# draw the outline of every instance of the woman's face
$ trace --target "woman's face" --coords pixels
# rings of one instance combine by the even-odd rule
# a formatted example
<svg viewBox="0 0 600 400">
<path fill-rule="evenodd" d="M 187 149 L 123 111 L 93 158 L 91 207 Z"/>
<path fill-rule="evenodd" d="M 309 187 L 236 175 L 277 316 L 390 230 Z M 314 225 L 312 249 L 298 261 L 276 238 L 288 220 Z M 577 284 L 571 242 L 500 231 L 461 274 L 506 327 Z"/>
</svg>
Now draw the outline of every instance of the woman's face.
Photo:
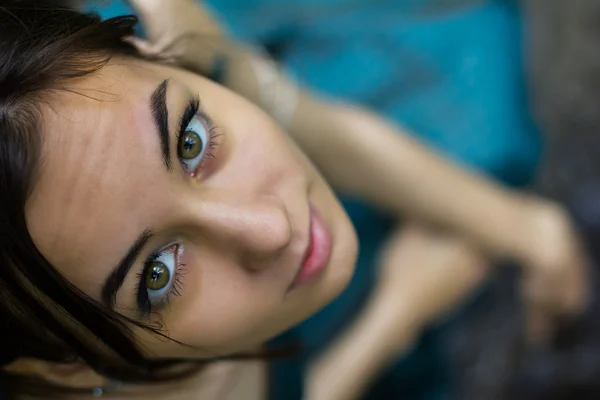
<svg viewBox="0 0 600 400">
<path fill-rule="evenodd" d="M 317 311 L 342 290 L 352 274 L 356 255 L 356 236 L 349 220 L 327 184 L 294 143 L 264 113 L 244 99 L 202 77 L 181 70 L 140 61 L 116 59 L 99 71 L 69 85 L 70 91 L 54 92 L 42 108 L 43 144 L 38 176 L 27 210 L 28 222 L 34 241 L 46 258 L 70 281 L 93 298 L 110 305 L 113 297 L 115 310 L 131 318 L 152 323 L 161 321 L 168 336 L 200 349 L 196 351 L 140 332 L 140 339 L 151 356 L 204 357 L 250 349 Z"/>
</svg>

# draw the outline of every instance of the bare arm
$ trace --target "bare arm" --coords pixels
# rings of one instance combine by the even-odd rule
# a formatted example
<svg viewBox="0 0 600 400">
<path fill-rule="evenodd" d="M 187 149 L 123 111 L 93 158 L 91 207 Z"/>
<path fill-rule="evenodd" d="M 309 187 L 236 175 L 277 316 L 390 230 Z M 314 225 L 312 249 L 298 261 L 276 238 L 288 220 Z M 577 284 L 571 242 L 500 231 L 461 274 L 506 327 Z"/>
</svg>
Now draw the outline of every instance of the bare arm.
<svg viewBox="0 0 600 400">
<path fill-rule="evenodd" d="M 501 186 L 442 157 L 420 143 L 400 127 L 364 109 L 326 100 L 301 88 L 295 89 L 295 83 L 275 68 L 273 64 L 251 49 L 229 44 L 219 55 L 227 60 L 227 72 L 224 76 L 226 85 L 261 106 L 284 124 L 290 134 L 318 166 L 332 185 L 340 191 L 361 197 L 396 215 L 408 215 L 447 227 L 464 236 L 490 254 L 515 258 L 530 267 L 542 269 L 561 269 L 573 261 L 566 246 L 573 242 L 570 222 L 562 209 L 541 199 L 530 198 Z M 204 70 L 208 67 L 207 56 L 211 51 L 202 41 L 189 39 L 180 44 L 186 48 L 183 64 L 193 69 Z M 264 70 L 271 74 L 270 85 L 276 88 L 264 93 L 260 76 L 264 76 Z M 295 106 L 290 115 L 281 112 L 281 100 L 294 101 Z"/>
<path fill-rule="evenodd" d="M 175 23 L 150 32 L 159 45 L 152 50 L 165 51 L 177 63 L 195 71 L 208 73 L 218 59 L 224 62 L 224 84 L 259 105 L 281 123 L 338 190 L 360 196 L 396 215 L 406 215 L 447 227 L 470 243 L 470 252 L 509 256 L 524 262 L 534 277 L 533 281 L 546 289 L 530 297 L 534 306 L 541 305 L 540 309 L 569 310 L 578 308 L 582 301 L 583 259 L 569 221 L 562 209 L 539 199 L 527 198 L 446 160 L 421 144 L 401 128 L 363 109 L 328 101 L 299 87 L 261 54 L 254 49 L 230 43 L 209 14 L 201 11 L 190 0 L 175 0 L 167 4 L 158 0 L 131 0 L 138 5 L 143 19 L 154 20 L 156 28 L 166 19 Z M 374 371 L 386 364 L 387 343 L 378 336 L 389 330 L 405 340 L 396 353 L 409 345 L 416 330 L 410 319 L 402 326 L 374 331 L 369 327 L 385 323 L 381 317 L 383 312 L 370 308 L 315 367 L 314 371 L 333 371 L 359 390 L 367 384 Z M 169 37 L 183 37 L 171 47 Z M 164 12 L 156 12 L 156 5 L 169 9 Z M 321 381 L 326 385 L 336 381 L 332 378 Z M 324 377 L 327 373 L 315 373 L 314 377 Z M 370 344 L 357 346 L 363 339 Z M 295 106 L 288 110 L 286 100 Z M 347 362 L 354 357 L 362 362 Z M 397 311 L 399 319 L 407 315 Z M 179 17 L 167 16 L 178 11 Z M 371 375 L 365 368 L 371 368 Z"/>
<path fill-rule="evenodd" d="M 192 30 L 168 35 L 161 31 L 149 32 L 172 45 L 165 45 L 176 63 L 207 74 L 218 59 L 223 69 L 223 84 L 259 105 L 277 119 L 317 165 L 331 184 L 339 191 L 361 197 L 396 215 L 409 215 L 448 227 L 469 238 L 493 254 L 512 256 L 531 263 L 533 233 L 528 222 L 533 206 L 521 196 L 443 158 L 421 144 L 403 129 L 364 109 L 326 100 L 297 86 L 290 78 L 273 63 L 254 49 L 230 42 L 212 16 L 188 0 L 174 0 L 186 6 L 165 8 L 196 21 L 194 26 L 201 26 L 200 32 Z M 143 17 L 148 18 L 156 13 L 154 7 L 166 7 L 158 0 L 135 0 Z M 286 103 L 292 102 L 293 109 L 288 111 Z M 161 11 L 161 17 L 168 15 L 169 11 Z"/>
<path fill-rule="evenodd" d="M 528 239 L 519 237 L 528 215 L 521 196 L 443 158 L 410 136 L 406 131 L 363 109 L 342 104 L 326 103 L 319 99 L 306 97 L 298 106 L 296 117 L 299 126 L 292 125 L 292 132 L 298 132 L 294 136 L 303 146 L 336 188 L 346 193 L 360 196 L 396 215 L 408 215 L 450 228 L 472 239 L 486 250 L 496 254 L 525 256 L 526 251 L 521 247 L 528 246 Z"/>
<path fill-rule="evenodd" d="M 411 348 L 425 326 L 461 303 L 486 276 L 487 266 L 483 257 L 463 240 L 455 236 L 442 234 L 416 225 L 398 229 L 389 239 L 379 265 L 379 278 L 375 290 L 366 307 L 355 321 L 330 348 L 313 363 L 308 374 L 307 400 L 349 400 L 359 398 L 373 380 L 392 362 Z"/>
<path fill-rule="evenodd" d="M 408 313 L 399 314 L 404 310 L 396 310 L 397 314 L 395 318 L 404 318 L 403 322 L 394 322 L 394 326 L 390 326 L 389 305 L 387 310 L 373 299 L 359 317 L 318 359 L 309 369 L 306 382 L 306 400 L 349 400 L 358 398 L 391 362 L 410 348 L 418 335 L 419 329 Z M 392 349 L 390 336 L 393 332 L 393 343 L 401 343 Z"/>
</svg>

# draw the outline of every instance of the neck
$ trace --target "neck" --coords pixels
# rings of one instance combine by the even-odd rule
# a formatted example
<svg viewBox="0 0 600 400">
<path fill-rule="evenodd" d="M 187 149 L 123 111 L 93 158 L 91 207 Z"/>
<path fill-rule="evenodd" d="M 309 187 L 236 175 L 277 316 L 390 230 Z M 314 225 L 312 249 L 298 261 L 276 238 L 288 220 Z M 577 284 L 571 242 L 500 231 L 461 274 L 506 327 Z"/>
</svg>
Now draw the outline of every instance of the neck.
<svg viewBox="0 0 600 400">
<path fill-rule="evenodd" d="M 133 399 L 158 400 L 235 400 L 239 399 L 250 400 L 262 400 L 266 399 L 265 390 L 266 375 L 265 362 L 259 361 L 231 362 L 221 362 L 208 365 L 197 374 L 185 379 L 160 384 L 138 385 L 130 385 L 126 384 L 112 392 L 104 394 L 101 398 L 105 398 L 113 400 L 129 400 Z M 66 397 L 70 400 L 89 400 L 94 398 L 91 392 L 89 395 L 81 395 Z M 19 396 L 18 400 L 39 400 L 39 399 L 27 396 Z"/>
<path fill-rule="evenodd" d="M 250 366 L 256 363 L 248 362 L 221 362 L 206 366 L 198 374 L 183 380 L 154 385 L 124 386 L 120 392 L 122 396 L 110 398 L 127 400 L 133 397 L 136 398 L 170 400 L 193 400 L 197 399 L 216 400 L 221 400 L 237 398 L 246 398 L 245 396 L 237 397 L 231 396 L 231 392 L 235 390 L 239 385 L 240 381 L 245 381 L 249 378 Z"/>
</svg>

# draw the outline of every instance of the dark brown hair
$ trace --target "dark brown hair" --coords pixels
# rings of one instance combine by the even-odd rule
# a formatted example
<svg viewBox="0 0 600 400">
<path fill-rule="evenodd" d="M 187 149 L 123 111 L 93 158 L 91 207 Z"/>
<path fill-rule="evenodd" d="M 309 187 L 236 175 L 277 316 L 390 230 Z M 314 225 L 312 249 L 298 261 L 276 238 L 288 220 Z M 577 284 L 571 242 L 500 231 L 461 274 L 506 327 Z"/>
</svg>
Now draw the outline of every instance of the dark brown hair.
<svg viewBox="0 0 600 400">
<path fill-rule="evenodd" d="M 80 358 L 102 375 L 122 381 L 157 382 L 185 376 L 197 370 L 201 362 L 147 359 L 136 345 L 129 323 L 164 337 L 158 329 L 128 320 L 102 306 L 69 283 L 46 259 L 37 249 L 28 231 L 25 210 L 35 180 L 42 139 L 39 106 L 52 91 L 69 90 L 69 81 L 101 69 L 113 56 L 138 57 L 136 50 L 123 39 L 133 34 L 137 19 L 131 15 L 103 21 L 95 15 L 85 15 L 57 5 L 56 1 L 32 0 L 4 0 L 0 6 L 0 336 L 0 365 L 7 365 L 16 359 L 25 357 L 55 362 L 70 362 Z M 37 378 L 11 374 L 3 367 L 0 371 L 0 387 L 6 396 L 20 393 L 47 396 L 74 391 L 54 386 Z"/>
</svg>

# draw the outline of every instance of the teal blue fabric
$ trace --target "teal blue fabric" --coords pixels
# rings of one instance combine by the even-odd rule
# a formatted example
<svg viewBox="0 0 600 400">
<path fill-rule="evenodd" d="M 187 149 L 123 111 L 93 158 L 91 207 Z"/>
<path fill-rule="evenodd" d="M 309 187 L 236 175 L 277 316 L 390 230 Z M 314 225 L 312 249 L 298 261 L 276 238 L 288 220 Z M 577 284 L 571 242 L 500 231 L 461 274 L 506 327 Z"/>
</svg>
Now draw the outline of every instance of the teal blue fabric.
<svg viewBox="0 0 600 400">
<path fill-rule="evenodd" d="M 467 1 L 461 7 L 444 7 L 445 0 L 400 0 L 392 1 L 346 0 L 208 0 L 213 9 L 227 24 L 233 34 L 244 40 L 266 46 L 302 83 L 330 96 L 362 104 L 407 127 L 417 136 L 448 156 L 508 184 L 521 185 L 528 181 L 539 157 L 540 139 L 528 113 L 521 66 L 520 21 L 516 6 L 512 0 Z M 361 247 L 356 274 L 347 290 L 326 309 L 286 334 L 300 338 L 309 350 L 290 367 L 289 363 L 280 369 L 278 399 L 295 399 L 301 395 L 296 375 L 306 360 L 323 349 L 360 309 L 372 286 L 378 251 L 391 226 L 390 220 L 367 205 L 345 198 L 344 204 L 358 230 Z M 373 386 L 366 398 L 374 399 L 436 400 L 450 398 L 449 384 L 437 339 L 444 329 L 438 328 L 426 333 L 418 346 L 389 369 L 383 378 Z M 129 13 L 126 3 L 116 0 L 100 9 L 105 17 Z"/>
</svg>

